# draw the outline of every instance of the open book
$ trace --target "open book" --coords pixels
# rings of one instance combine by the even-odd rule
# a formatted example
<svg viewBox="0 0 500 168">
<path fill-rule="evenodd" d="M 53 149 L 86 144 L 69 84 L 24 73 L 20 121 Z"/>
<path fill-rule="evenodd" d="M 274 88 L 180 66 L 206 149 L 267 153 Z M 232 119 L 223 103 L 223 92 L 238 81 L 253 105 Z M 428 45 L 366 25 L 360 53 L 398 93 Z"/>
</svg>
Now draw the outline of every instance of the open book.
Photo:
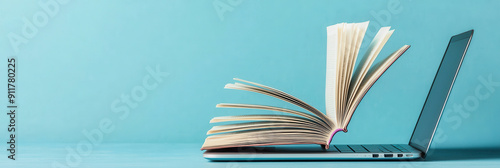
<svg viewBox="0 0 500 168">
<path fill-rule="evenodd" d="M 328 149 L 333 136 L 339 131 L 347 132 L 347 126 L 356 108 L 366 93 L 377 80 L 410 46 L 406 44 L 378 63 L 372 66 L 375 59 L 393 32 L 389 27 L 382 27 L 378 32 L 368 47 L 359 64 L 355 67 L 356 59 L 366 31 L 368 27 L 368 22 L 361 23 L 341 23 L 327 27 L 327 57 L 325 98 L 326 104 L 326 114 L 291 95 L 279 90 L 260 84 L 240 79 L 234 79 L 242 83 L 227 84 L 225 88 L 254 92 L 274 97 L 295 105 L 301 108 L 306 112 L 264 105 L 236 104 L 221 103 L 215 106 L 221 108 L 244 108 L 276 111 L 283 112 L 283 115 L 250 115 L 215 117 L 209 123 L 237 121 L 241 123 L 215 126 L 207 132 L 207 137 L 201 149 L 204 150 L 235 147 L 295 144 L 319 144 L 324 148 Z"/>
</svg>

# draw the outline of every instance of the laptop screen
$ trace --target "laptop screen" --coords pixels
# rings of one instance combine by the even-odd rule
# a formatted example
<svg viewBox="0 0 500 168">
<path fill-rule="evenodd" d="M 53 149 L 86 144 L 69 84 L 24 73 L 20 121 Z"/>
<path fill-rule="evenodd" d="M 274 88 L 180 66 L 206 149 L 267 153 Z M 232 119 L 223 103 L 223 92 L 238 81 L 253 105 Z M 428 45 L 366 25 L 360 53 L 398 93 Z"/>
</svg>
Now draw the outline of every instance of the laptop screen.
<svg viewBox="0 0 500 168">
<path fill-rule="evenodd" d="M 452 37 L 437 72 L 418 120 L 414 131 L 409 144 L 425 153 L 427 153 L 430 144 L 441 115 L 452 87 L 454 81 L 457 74 L 473 33 L 473 30 L 471 30 Z"/>
</svg>

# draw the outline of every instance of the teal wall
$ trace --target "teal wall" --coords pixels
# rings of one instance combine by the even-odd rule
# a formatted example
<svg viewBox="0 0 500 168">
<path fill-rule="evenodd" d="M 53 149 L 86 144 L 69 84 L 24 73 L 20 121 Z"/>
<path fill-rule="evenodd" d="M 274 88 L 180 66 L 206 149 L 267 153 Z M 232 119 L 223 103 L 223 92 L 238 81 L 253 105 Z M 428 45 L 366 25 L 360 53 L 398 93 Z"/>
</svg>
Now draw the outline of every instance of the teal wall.
<svg viewBox="0 0 500 168">
<path fill-rule="evenodd" d="M 212 125 L 207 122 L 214 116 L 260 113 L 260 111 L 216 109 L 216 103 L 255 103 L 297 108 L 288 104 L 258 94 L 222 89 L 236 77 L 269 85 L 287 92 L 324 111 L 324 100 L 326 48 L 326 27 L 341 22 L 353 22 L 372 21 L 364 43 L 369 43 L 379 26 L 392 26 L 395 32 L 382 51 L 378 61 L 403 45 L 408 44 L 412 46 L 382 77 L 368 93 L 355 113 L 346 133 L 338 133 L 332 143 L 407 143 L 449 39 L 453 35 L 475 28 L 475 34 L 450 97 L 439 128 L 441 138 L 433 145 L 444 148 L 481 147 L 499 147 L 500 86 L 485 87 L 480 78 L 500 82 L 500 60 L 498 49 L 500 42 L 498 1 L 423 1 L 401 0 L 368 1 L 295 1 L 217 0 L 195 1 L 134 1 L 128 0 L 59 2 L 49 8 L 49 14 L 38 4 L 47 0 L 31 1 L 0 1 L 0 54 L 5 59 L 13 55 L 18 57 L 18 143 L 78 143 L 99 128 L 104 143 L 120 142 L 163 143 L 186 142 L 202 143 L 206 132 Z M 14 34 L 21 36 L 23 43 L 13 46 L 9 40 Z M 0 127 L 0 140 L 7 141 L 7 130 Z M 7 115 L 0 116 L 0 126 L 8 125 Z M 475 96 L 478 86 L 481 94 L 488 94 L 487 98 Z M 33 24 L 31 31 L 22 32 L 28 24 Z M 463 106 L 464 111 L 457 110 L 452 106 Z M 0 64 L 6 69 L 6 61 Z M 7 102 L 6 95 L 0 101 Z M 6 83 L 5 76 L 0 82 Z"/>
</svg>

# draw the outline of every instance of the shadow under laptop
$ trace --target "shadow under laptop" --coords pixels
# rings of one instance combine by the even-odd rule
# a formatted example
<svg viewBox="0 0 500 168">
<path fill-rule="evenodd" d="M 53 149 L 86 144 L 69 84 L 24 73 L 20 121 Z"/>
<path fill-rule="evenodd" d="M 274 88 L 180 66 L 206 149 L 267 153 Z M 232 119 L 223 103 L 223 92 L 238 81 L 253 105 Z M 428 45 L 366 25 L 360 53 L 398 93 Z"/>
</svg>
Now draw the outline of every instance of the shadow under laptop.
<svg viewBox="0 0 500 168">
<path fill-rule="evenodd" d="M 362 160 L 368 162 L 387 162 L 410 161 L 424 161 L 428 162 L 437 161 L 447 161 L 470 160 L 477 160 L 500 159 L 500 148 L 450 148 L 446 149 L 430 149 L 425 159 L 408 160 L 408 159 L 380 160 Z M 276 147 L 281 149 L 277 151 L 275 147 L 243 147 L 241 148 L 232 148 L 217 150 L 215 151 L 233 152 L 238 153 L 242 152 L 249 153 L 254 153 L 257 155 L 262 152 L 285 153 L 306 153 L 329 152 L 320 148 L 300 147 L 290 148 Z M 251 157 L 241 160 L 212 160 L 212 162 L 325 162 L 338 161 L 342 162 L 359 161 L 355 159 L 337 159 L 331 160 L 317 159 L 296 160 L 289 158 L 277 159 L 275 158 L 267 160 L 265 159 L 255 159 Z"/>
<path fill-rule="evenodd" d="M 496 159 L 500 158 L 500 148 L 451 148 L 449 149 L 432 149 L 429 151 L 425 160 L 428 161 L 444 161 L 463 160 L 467 160 Z"/>
</svg>

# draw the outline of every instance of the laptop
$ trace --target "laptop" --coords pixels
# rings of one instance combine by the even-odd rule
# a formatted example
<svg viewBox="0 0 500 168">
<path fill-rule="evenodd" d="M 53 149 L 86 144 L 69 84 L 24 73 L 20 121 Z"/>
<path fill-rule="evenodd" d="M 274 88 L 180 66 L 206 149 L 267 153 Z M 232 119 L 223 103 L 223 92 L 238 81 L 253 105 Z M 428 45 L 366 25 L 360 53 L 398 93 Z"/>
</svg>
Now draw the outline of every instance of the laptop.
<svg viewBox="0 0 500 168">
<path fill-rule="evenodd" d="M 355 145 L 333 145 L 327 150 L 315 146 L 307 145 L 289 145 L 256 147 L 245 147 L 210 150 L 206 151 L 203 155 L 205 158 L 214 161 L 259 161 L 282 160 L 397 160 L 401 159 L 408 160 L 423 158 L 424 159 L 428 151 L 441 115 L 454 82 L 473 35 L 473 29 L 465 32 L 451 37 L 448 45 L 430 89 L 410 140 L 408 144 L 377 144 Z"/>
</svg>

